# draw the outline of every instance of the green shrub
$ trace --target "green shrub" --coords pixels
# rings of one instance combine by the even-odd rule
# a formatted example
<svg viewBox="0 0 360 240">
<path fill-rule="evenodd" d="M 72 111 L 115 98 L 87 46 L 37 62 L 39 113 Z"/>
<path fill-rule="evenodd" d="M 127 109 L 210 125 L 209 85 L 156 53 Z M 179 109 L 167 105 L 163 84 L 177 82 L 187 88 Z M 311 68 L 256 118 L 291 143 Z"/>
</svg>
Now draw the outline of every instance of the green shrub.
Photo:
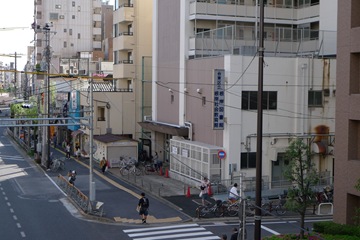
<svg viewBox="0 0 360 240">
<path fill-rule="evenodd" d="M 329 240 L 360 240 L 360 238 L 356 236 L 342 235 L 327 235 L 327 234 L 323 236 L 324 239 Z"/>
<path fill-rule="evenodd" d="M 333 235 L 342 235 L 355 236 L 360 237 L 360 227 L 356 226 L 343 224 L 339 224 L 332 222 L 316 222 L 318 223 L 314 223 L 313 227 L 315 232 Z"/>
</svg>

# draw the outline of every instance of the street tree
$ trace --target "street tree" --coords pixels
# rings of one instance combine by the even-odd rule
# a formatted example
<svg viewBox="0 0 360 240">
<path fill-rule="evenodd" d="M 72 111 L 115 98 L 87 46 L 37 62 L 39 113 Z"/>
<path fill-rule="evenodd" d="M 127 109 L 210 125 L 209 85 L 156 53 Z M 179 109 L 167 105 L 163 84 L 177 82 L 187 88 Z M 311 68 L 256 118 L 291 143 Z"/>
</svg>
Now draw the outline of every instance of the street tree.
<svg viewBox="0 0 360 240">
<path fill-rule="evenodd" d="M 300 238 L 301 240 L 304 236 L 305 219 L 306 209 L 313 204 L 313 200 L 315 195 L 313 188 L 313 186 L 317 184 L 319 180 L 317 172 L 314 164 L 311 159 L 311 153 L 309 145 L 303 139 L 297 138 L 291 141 L 290 144 L 285 153 L 285 159 L 289 161 L 289 163 L 284 173 L 284 177 L 294 185 L 288 189 L 287 201 L 285 206 L 290 210 L 294 211 L 299 213 L 301 219 L 300 224 Z"/>
</svg>

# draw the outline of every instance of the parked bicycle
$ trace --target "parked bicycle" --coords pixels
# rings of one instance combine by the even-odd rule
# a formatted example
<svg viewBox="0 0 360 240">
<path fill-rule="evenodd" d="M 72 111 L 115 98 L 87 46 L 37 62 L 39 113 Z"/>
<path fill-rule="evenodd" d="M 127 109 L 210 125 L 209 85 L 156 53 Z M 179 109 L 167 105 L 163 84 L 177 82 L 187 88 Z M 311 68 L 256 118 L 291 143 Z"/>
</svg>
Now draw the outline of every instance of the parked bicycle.
<svg viewBox="0 0 360 240">
<path fill-rule="evenodd" d="M 140 167 L 144 172 L 147 175 L 157 173 L 158 171 L 153 163 L 148 163 L 144 162 L 142 163 L 141 163 Z"/>
<path fill-rule="evenodd" d="M 51 161 L 50 164 L 50 169 L 53 173 L 54 172 L 60 171 L 65 169 L 65 162 L 63 160 L 59 159 L 55 159 Z"/>
<path fill-rule="evenodd" d="M 279 198 L 274 200 L 270 200 L 264 201 L 264 202 L 261 206 L 262 211 L 262 215 L 272 215 L 272 211 L 273 212 L 277 213 L 275 214 L 281 216 L 285 214 L 287 211 L 284 205 L 285 205 L 286 200 L 280 195 L 279 194 Z"/>
<path fill-rule="evenodd" d="M 232 202 L 229 200 L 224 201 L 222 204 L 222 206 L 223 216 L 227 215 L 233 217 L 237 216 L 240 212 L 241 204 L 241 200 L 240 197 L 237 201 L 233 202 Z M 246 216 L 253 216 L 255 213 L 255 207 L 253 201 L 249 200 L 246 200 L 245 203 L 246 204 L 245 211 Z"/>
<path fill-rule="evenodd" d="M 139 176 L 142 174 L 142 170 L 138 167 L 138 162 L 135 160 L 137 159 L 123 159 L 120 163 L 120 173 L 122 176 L 126 176 L 130 174 L 137 175 L 135 176 Z"/>
<path fill-rule="evenodd" d="M 223 216 L 224 210 L 223 212 L 222 206 L 222 202 L 221 200 L 217 200 L 213 205 L 209 204 L 205 206 L 200 205 L 197 209 L 196 207 L 196 215 L 199 219 L 201 217 L 205 217 L 209 215 L 213 215 L 217 217 Z"/>
</svg>

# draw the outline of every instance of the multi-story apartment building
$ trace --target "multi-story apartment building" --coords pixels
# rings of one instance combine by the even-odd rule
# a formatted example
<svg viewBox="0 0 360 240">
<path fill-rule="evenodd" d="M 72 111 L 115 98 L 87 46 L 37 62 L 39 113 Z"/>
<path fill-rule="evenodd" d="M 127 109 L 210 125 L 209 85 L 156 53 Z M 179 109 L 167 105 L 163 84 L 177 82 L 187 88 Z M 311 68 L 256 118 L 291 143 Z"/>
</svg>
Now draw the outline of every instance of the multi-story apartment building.
<svg viewBox="0 0 360 240">
<path fill-rule="evenodd" d="M 47 72 L 47 74 L 38 74 L 36 86 L 37 94 L 43 92 L 45 95 L 43 104 L 44 108 L 43 112 L 47 114 L 51 117 L 62 116 L 64 106 L 71 106 L 75 112 L 68 115 L 80 116 L 80 98 L 74 99 L 74 97 L 80 96 L 81 85 L 79 81 L 75 81 L 80 75 L 86 83 L 89 77 L 98 72 L 99 68 L 91 68 L 91 62 L 96 61 L 100 67 L 100 62 L 106 58 L 109 59 L 109 53 L 105 54 L 103 51 L 102 43 L 104 43 L 104 50 L 111 51 L 111 43 L 106 44 L 105 37 L 110 42 L 109 34 L 112 23 L 105 15 L 102 15 L 102 10 L 112 10 L 111 6 L 103 6 L 102 1 L 98 0 L 89 1 L 85 0 L 75 1 L 68 1 L 62 0 L 58 2 L 37 0 L 35 3 L 35 11 L 33 28 L 35 32 L 35 61 L 37 70 Z M 43 138 L 52 137 L 54 132 L 57 132 L 56 136 L 58 144 L 64 141 L 71 141 L 75 145 L 72 132 L 77 130 L 80 126 L 75 124 L 70 126 L 65 126 L 56 128 L 51 126 L 49 130 L 44 128 Z M 47 108 L 46 99 L 57 99 L 54 105 L 52 101 Z M 47 94 L 55 93 L 57 95 L 47 98 Z M 70 103 L 78 103 L 79 107 Z M 102 91 L 107 91 L 107 89 L 102 89 Z M 51 134 L 47 134 L 48 130 Z"/>
<path fill-rule="evenodd" d="M 214 181 L 228 179 L 243 173 L 251 180 L 255 175 L 257 77 L 257 36 L 258 28 L 256 22 L 259 18 L 255 0 L 225 1 L 198 0 L 159 0 L 154 2 L 153 39 L 153 98 L 152 115 L 139 125 L 152 131 L 151 138 L 154 150 L 159 153 L 161 160 L 170 160 L 170 172 L 172 176 L 188 182 L 198 182 L 202 176 L 207 176 Z M 273 188 L 283 184 L 282 171 L 287 163 L 282 156 L 292 138 L 297 137 L 305 139 L 309 144 L 314 154 L 314 162 L 322 176 L 332 177 L 333 171 L 333 157 L 335 101 L 335 60 L 330 58 L 336 54 L 336 16 L 332 20 L 331 16 L 336 10 L 336 1 L 301 0 L 297 1 L 275 1 L 266 1 L 264 38 L 265 48 L 264 79 L 264 112 L 262 157 L 263 161 L 263 172 L 264 188 Z"/>
<path fill-rule="evenodd" d="M 153 0 L 116 0 L 114 14 L 114 38 L 113 42 L 114 60 L 114 71 L 113 76 L 116 81 L 116 87 L 122 89 L 132 89 L 132 96 L 128 98 L 119 98 L 123 102 L 124 106 L 130 102 L 133 102 L 135 107 L 132 109 L 129 108 L 124 112 L 117 113 L 123 116 L 119 119 L 118 123 L 124 134 L 131 134 L 133 138 L 138 140 L 142 138 L 141 127 L 136 123 L 142 121 L 143 115 L 150 115 L 151 95 L 146 93 L 151 93 L 151 66 L 152 44 L 152 12 Z"/>
<path fill-rule="evenodd" d="M 355 221 L 354 217 L 359 213 L 356 211 L 360 206 L 360 193 L 354 187 L 359 179 L 360 165 L 359 143 L 360 115 L 359 109 L 360 103 L 360 90 L 359 86 L 360 80 L 359 66 L 360 60 L 360 43 L 358 39 L 360 38 L 360 17 L 359 13 L 360 5 L 360 1 L 348 0 L 338 2 L 338 28 L 337 65 L 336 118 L 336 163 L 335 178 L 334 221 L 344 224 L 351 224 Z"/>
<path fill-rule="evenodd" d="M 65 58 L 76 57 L 78 52 L 90 52 L 101 51 L 101 8 L 102 4 L 101 0 L 88 1 L 84 0 L 76 1 L 67 1 L 63 0 L 55 2 L 37 0 L 35 3 L 35 21 L 34 25 L 36 36 L 37 62 L 43 61 L 44 57 L 43 48 L 46 47 L 46 37 L 43 28 L 47 24 L 48 24 L 52 33 L 50 39 L 50 43 L 52 50 L 52 63 L 56 66 L 58 66 L 59 62 L 58 58 Z"/>
</svg>

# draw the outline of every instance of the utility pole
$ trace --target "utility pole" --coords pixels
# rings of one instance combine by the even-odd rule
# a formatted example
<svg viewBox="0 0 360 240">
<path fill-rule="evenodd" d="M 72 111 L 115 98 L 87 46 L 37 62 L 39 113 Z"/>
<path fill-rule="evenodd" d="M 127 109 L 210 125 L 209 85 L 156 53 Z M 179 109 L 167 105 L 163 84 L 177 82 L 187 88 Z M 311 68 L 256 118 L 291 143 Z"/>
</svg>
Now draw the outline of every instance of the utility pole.
<svg viewBox="0 0 360 240">
<path fill-rule="evenodd" d="M 95 183 L 93 180 L 93 153 L 94 151 L 93 146 L 94 148 L 93 139 L 93 112 L 94 114 L 93 108 L 94 110 L 93 101 L 93 79 L 92 77 L 89 79 L 90 83 L 90 117 L 89 121 L 90 131 L 90 142 L 89 155 L 90 153 L 89 162 L 90 169 L 89 178 L 89 182 L 90 186 L 89 191 L 89 198 L 91 202 L 94 201 L 95 201 Z"/>
<path fill-rule="evenodd" d="M 264 0 L 260 0 L 260 17 L 259 26 L 260 30 L 259 35 L 259 42 L 258 53 L 259 57 L 258 70 L 258 83 L 257 106 L 258 111 L 257 114 L 257 138 L 256 161 L 256 178 L 255 205 L 256 205 L 254 218 L 255 222 L 254 236 L 254 240 L 261 240 L 261 214 L 262 188 L 262 152 L 263 116 L 263 108 L 262 104 L 263 90 L 263 77 L 264 39 Z"/>
<path fill-rule="evenodd" d="M 50 35 L 51 33 L 49 24 L 45 24 L 45 25 L 41 30 L 38 26 L 38 28 L 41 32 L 45 33 L 45 37 L 46 47 L 44 53 L 46 62 L 47 70 L 46 68 L 47 75 L 46 73 L 46 78 L 44 81 L 44 117 L 49 118 L 43 122 L 47 124 L 48 125 L 43 128 L 42 147 L 42 165 L 48 169 L 50 164 L 50 148 L 51 144 L 50 123 L 50 111 L 51 101 L 50 94 L 51 96 L 50 85 L 50 70 L 51 58 Z"/>
</svg>

